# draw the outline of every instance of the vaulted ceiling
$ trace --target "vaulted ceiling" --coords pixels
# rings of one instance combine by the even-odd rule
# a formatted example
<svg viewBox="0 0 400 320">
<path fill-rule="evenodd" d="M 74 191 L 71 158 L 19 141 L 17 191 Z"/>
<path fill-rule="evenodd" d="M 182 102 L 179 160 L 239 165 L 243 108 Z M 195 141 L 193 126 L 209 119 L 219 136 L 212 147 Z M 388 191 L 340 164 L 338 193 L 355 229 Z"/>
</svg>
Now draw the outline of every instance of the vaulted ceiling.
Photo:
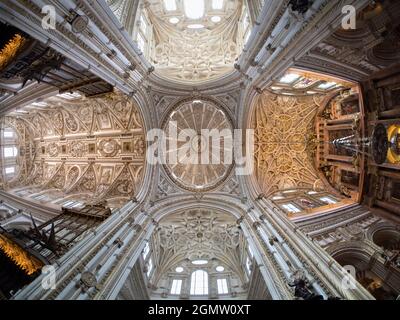
<svg viewBox="0 0 400 320">
<path fill-rule="evenodd" d="M 172 214 L 160 221 L 157 231 L 153 237 L 153 246 L 157 252 L 153 255 L 156 256 L 157 272 L 160 276 L 169 270 L 181 265 L 185 261 L 192 261 L 200 259 L 209 262 L 203 267 L 207 267 L 211 261 L 217 261 L 221 264 L 230 269 L 241 277 L 243 277 L 243 270 L 240 262 L 243 237 L 242 232 L 238 226 L 233 216 L 229 214 L 202 209 L 194 209 Z"/>
<path fill-rule="evenodd" d="M 241 52 L 245 30 L 242 20 L 244 11 L 242 0 L 228 1 L 221 1 L 222 6 L 213 7 L 213 1 L 189 1 L 185 0 L 167 1 L 176 5 L 170 7 L 165 5 L 165 0 L 148 0 L 146 8 L 149 24 L 152 28 L 154 48 L 150 50 L 149 58 L 155 66 L 155 70 L 162 76 L 174 80 L 189 82 L 199 82 L 213 79 L 233 70 L 234 62 Z"/>
<path fill-rule="evenodd" d="M 293 96 L 277 95 L 267 92 L 259 95 L 256 105 L 253 120 L 255 132 L 255 173 L 259 184 L 263 192 L 268 195 L 278 190 L 300 187 L 308 187 L 312 188 L 320 182 L 318 177 L 317 170 L 314 166 L 310 141 L 314 132 L 314 120 L 323 96 L 319 95 L 307 96 Z"/>
<path fill-rule="evenodd" d="M 19 133 L 28 132 L 34 145 L 34 152 L 31 160 L 31 170 L 22 171 L 12 180 L 8 184 L 8 188 L 32 187 L 29 193 L 34 193 L 45 191 L 51 200 L 66 197 L 88 203 L 95 203 L 105 199 L 111 207 L 118 207 L 134 196 L 138 190 L 144 174 L 144 164 L 145 144 L 142 119 L 134 102 L 128 97 L 120 93 L 113 93 L 102 97 L 90 99 L 72 95 L 51 97 L 33 105 L 27 106 L 5 119 L 7 125 L 15 128 Z M 19 146 L 21 152 L 25 153 L 25 146 Z"/>
</svg>

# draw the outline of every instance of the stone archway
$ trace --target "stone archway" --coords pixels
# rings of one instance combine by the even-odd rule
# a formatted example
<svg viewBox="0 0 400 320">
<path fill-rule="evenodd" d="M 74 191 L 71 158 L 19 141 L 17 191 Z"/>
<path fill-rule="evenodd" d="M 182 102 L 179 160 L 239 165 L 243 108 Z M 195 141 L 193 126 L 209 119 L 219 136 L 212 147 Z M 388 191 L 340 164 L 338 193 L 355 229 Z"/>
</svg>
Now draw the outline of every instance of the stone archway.
<svg viewBox="0 0 400 320">
<path fill-rule="evenodd" d="M 375 255 L 373 248 L 368 247 L 367 243 L 356 241 L 350 241 L 338 245 L 334 245 L 328 248 L 327 250 L 340 265 L 351 270 L 354 268 L 356 280 L 374 296 L 378 300 L 395 300 L 400 291 L 399 273 L 394 270 L 386 268 L 381 257 Z"/>
</svg>

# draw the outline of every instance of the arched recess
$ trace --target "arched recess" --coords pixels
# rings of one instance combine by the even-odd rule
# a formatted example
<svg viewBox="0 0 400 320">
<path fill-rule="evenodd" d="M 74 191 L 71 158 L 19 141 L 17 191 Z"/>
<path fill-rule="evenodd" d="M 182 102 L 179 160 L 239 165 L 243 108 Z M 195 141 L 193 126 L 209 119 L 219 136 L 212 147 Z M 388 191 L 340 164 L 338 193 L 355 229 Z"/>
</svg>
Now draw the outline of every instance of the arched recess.
<svg viewBox="0 0 400 320">
<path fill-rule="evenodd" d="M 230 295 L 234 297 L 240 295 L 245 297 L 247 293 L 247 283 L 250 277 L 246 272 L 245 262 L 248 244 L 244 237 L 243 233 L 234 216 L 218 210 L 204 209 L 200 205 L 198 208 L 178 211 L 162 218 L 158 223 L 150 240 L 151 254 L 146 260 L 152 259 L 151 265 L 154 266 L 154 272 L 148 278 L 152 285 L 153 295 L 168 296 L 171 282 L 175 279 L 184 280 L 179 296 L 185 298 L 191 296 L 192 281 L 190 275 L 200 269 L 204 270 L 209 276 L 207 283 L 209 290 L 204 294 L 214 298 L 218 298 L 217 279 L 223 278 L 227 282 Z M 219 266 L 223 266 L 225 273 L 220 273 L 215 269 Z M 183 272 L 175 272 L 177 267 L 181 267 Z"/>
<path fill-rule="evenodd" d="M 36 156 L 31 169 L 26 171 L 22 179 L 7 187 L 7 191 L 18 196 L 34 200 L 34 193 L 46 193 L 46 201 L 54 203 L 65 197 L 74 200 L 72 196 L 90 193 L 90 197 L 86 198 L 89 204 L 97 203 L 105 199 L 112 199 L 110 206 L 120 207 L 135 196 L 139 200 L 144 198 L 152 186 L 151 179 L 155 168 L 147 163 L 146 158 L 147 143 L 146 132 L 154 126 L 154 120 L 149 107 L 150 103 L 148 95 L 140 90 L 132 97 L 116 90 L 114 92 L 104 96 L 93 98 L 79 97 L 69 101 L 60 96 L 55 96 L 44 99 L 46 107 L 38 111 L 25 114 L 18 119 L 9 116 L 9 123 L 20 121 L 23 127 L 30 130 L 30 135 L 36 144 Z M 51 139 L 41 139 L 50 135 Z M 20 187 L 24 187 L 23 193 Z"/>
<path fill-rule="evenodd" d="M 250 88 L 245 92 L 240 113 L 242 119 L 241 128 L 251 128 L 255 129 L 254 171 L 253 175 L 241 177 L 245 182 L 253 197 L 263 196 L 270 199 L 273 193 L 285 190 L 299 188 L 309 188 L 318 191 L 324 190 L 344 200 L 348 199 L 353 203 L 359 201 L 357 192 L 353 192 L 328 181 L 322 169 L 326 162 L 319 160 L 323 147 L 329 143 L 323 139 L 327 132 L 320 132 L 319 119 L 323 120 L 331 125 L 330 130 L 341 129 L 342 126 L 351 129 L 354 123 L 360 124 L 356 119 L 362 119 L 362 102 L 359 93 L 359 89 L 356 83 L 330 76 L 301 69 L 290 68 L 279 78 L 271 79 L 271 85 L 263 90 Z M 338 95 L 338 103 L 361 102 L 356 108 L 342 111 L 346 108 L 332 110 L 333 118 L 323 112 Z M 348 171 L 360 173 L 356 160 L 352 163 L 353 157 L 332 157 L 333 162 Z M 328 116 L 328 120 L 321 115 Z"/>
<path fill-rule="evenodd" d="M 348 205 L 352 202 L 347 199 L 344 199 L 336 194 L 332 194 L 324 189 L 318 188 L 311 189 L 309 188 L 295 188 L 291 189 L 281 190 L 271 194 L 270 200 L 277 206 L 290 218 L 294 218 L 321 213 L 327 213 L 331 211 L 337 210 Z"/>
<path fill-rule="evenodd" d="M 199 209 L 213 212 L 230 217 L 237 227 L 243 234 L 243 244 L 250 246 L 253 253 L 252 264 L 259 266 L 263 264 L 261 250 L 252 233 L 250 225 L 242 218 L 246 213 L 245 207 L 240 201 L 231 196 L 211 195 L 204 196 L 200 202 L 189 195 L 181 195 L 179 196 L 172 196 L 164 200 L 158 202 L 154 205 L 146 210 L 146 214 L 152 217 L 153 224 L 146 227 L 146 236 L 142 239 L 141 250 L 145 249 L 146 243 L 152 242 L 152 237 L 162 223 L 163 220 L 176 213 Z M 266 268 L 262 268 L 261 274 L 269 292 L 269 297 L 273 299 L 282 299 L 280 291 L 276 287 L 276 281 Z M 222 257 L 216 260 L 219 264 L 210 264 L 213 268 L 221 264 L 229 271 L 238 272 L 240 266 L 236 265 L 226 257 Z M 167 271 L 171 271 L 179 265 L 179 261 L 188 262 L 184 256 L 179 256 L 177 260 L 172 259 L 166 266 Z M 145 261 L 142 260 L 142 270 L 144 273 L 148 272 L 148 261 L 150 256 L 146 255 Z M 125 284 L 127 277 L 113 287 L 120 289 L 112 294 L 118 294 Z M 213 248 L 209 248 L 209 252 L 213 252 Z M 137 264 L 138 260 L 131 262 Z M 242 275 L 242 280 L 247 277 Z M 151 266 L 154 267 L 152 259 Z M 245 298 L 243 295 L 237 297 Z M 169 288 L 163 287 L 164 290 Z M 152 280 L 150 275 L 150 283 Z M 149 250 L 152 252 L 153 248 Z M 153 283 L 149 285 L 152 287 Z"/>
<path fill-rule="evenodd" d="M 360 241 L 348 241 L 343 243 L 335 244 L 327 248 L 328 253 L 341 265 L 349 270 L 354 270 L 356 280 L 374 296 L 377 300 L 394 300 L 400 293 L 400 271 L 392 268 L 387 268 L 384 264 L 383 258 L 376 254 L 376 250 L 364 242 Z"/>
<path fill-rule="evenodd" d="M 400 250 L 400 229 L 398 226 L 385 222 L 381 222 L 374 225 L 368 230 L 367 237 L 378 246 L 385 250 L 389 250 L 391 251 L 396 250 Z"/>
</svg>

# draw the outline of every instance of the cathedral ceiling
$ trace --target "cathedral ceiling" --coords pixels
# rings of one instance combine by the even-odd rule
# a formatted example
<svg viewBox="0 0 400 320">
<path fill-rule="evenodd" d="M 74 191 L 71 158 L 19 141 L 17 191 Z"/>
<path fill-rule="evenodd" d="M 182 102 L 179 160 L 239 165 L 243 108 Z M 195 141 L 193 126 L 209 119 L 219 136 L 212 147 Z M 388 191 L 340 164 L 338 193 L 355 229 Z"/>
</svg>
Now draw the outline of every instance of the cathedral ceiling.
<svg viewBox="0 0 400 320">
<path fill-rule="evenodd" d="M 153 27 L 154 47 L 150 57 L 160 75 L 175 80 L 187 82 L 199 82 L 214 79 L 233 70 L 234 61 L 239 56 L 243 43 L 243 24 L 239 22 L 243 16 L 243 4 L 241 0 L 229 1 L 223 1 L 222 7 L 217 9 L 213 8 L 212 1 L 195 1 L 177 0 L 175 10 L 167 10 L 162 0 L 148 0 L 146 5 L 149 20 Z M 192 12 L 187 12 L 186 3 L 204 4 Z"/>
<path fill-rule="evenodd" d="M 23 113 L 16 116 L 6 117 L 6 122 L 12 126 L 16 123 L 18 132 L 24 128 L 30 132 L 35 147 L 33 164 L 29 173 L 23 172 L 9 183 L 9 187 L 34 186 L 36 190 L 52 190 L 55 196 L 71 196 L 76 199 L 94 203 L 104 199 L 113 200 L 116 207 L 132 197 L 138 191 L 144 172 L 145 143 L 142 119 L 137 108 L 131 99 L 119 93 L 113 93 L 102 97 L 89 99 L 80 97 L 75 99 L 66 99 L 58 96 L 47 99 L 41 103 L 42 107 L 38 109 L 22 108 Z"/>
<path fill-rule="evenodd" d="M 178 103 L 163 126 L 167 134 L 172 139 L 168 140 L 166 155 L 176 152 L 177 157 L 177 161 L 170 161 L 167 157 L 167 164 L 164 166 L 168 175 L 182 188 L 192 191 L 206 191 L 214 188 L 225 180 L 231 171 L 232 166 L 232 161 L 226 161 L 224 151 L 232 154 L 232 147 L 223 142 L 226 134 L 232 135 L 233 129 L 232 121 L 225 111 L 213 101 L 206 99 L 187 99 Z M 170 142 L 174 141 L 172 130 L 176 130 L 178 136 L 187 129 L 196 131 L 196 135 L 191 137 L 189 141 L 179 138 L 176 142 L 176 147 Z M 219 151 L 213 144 L 211 139 L 207 137 L 203 130 L 218 130 L 221 134 L 218 145 Z M 198 158 L 181 157 L 188 146 L 192 155 Z M 208 153 L 207 159 L 202 158 Z"/>
<path fill-rule="evenodd" d="M 156 253 L 157 263 L 160 266 L 159 273 L 162 274 L 169 269 L 173 268 L 180 264 L 183 260 L 193 261 L 199 259 L 208 261 L 217 260 L 230 268 L 239 274 L 241 273 L 240 258 L 240 252 L 239 247 L 242 240 L 242 234 L 233 216 L 228 214 L 201 209 L 194 209 L 183 212 L 173 214 L 160 221 L 157 231 L 153 236 L 154 246 L 159 251 Z"/>
<path fill-rule="evenodd" d="M 363 10 L 357 15 L 356 28 L 347 30 L 339 29 L 334 33 L 316 46 L 306 55 L 299 59 L 295 64 L 300 67 L 322 72 L 328 72 L 349 79 L 360 81 L 365 79 L 372 74 L 397 63 L 400 58 L 400 27 L 398 17 L 400 13 L 400 2 L 396 0 L 389 0 L 381 1 L 373 1 Z"/>
<path fill-rule="evenodd" d="M 320 182 L 314 163 L 312 145 L 311 141 L 314 133 L 314 119 L 323 96 L 319 95 L 307 96 L 294 96 L 276 95 L 266 91 L 257 98 L 253 120 L 255 132 L 255 174 L 263 193 L 268 195 L 278 190 L 300 187 L 316 187 Z"/>
</svg>

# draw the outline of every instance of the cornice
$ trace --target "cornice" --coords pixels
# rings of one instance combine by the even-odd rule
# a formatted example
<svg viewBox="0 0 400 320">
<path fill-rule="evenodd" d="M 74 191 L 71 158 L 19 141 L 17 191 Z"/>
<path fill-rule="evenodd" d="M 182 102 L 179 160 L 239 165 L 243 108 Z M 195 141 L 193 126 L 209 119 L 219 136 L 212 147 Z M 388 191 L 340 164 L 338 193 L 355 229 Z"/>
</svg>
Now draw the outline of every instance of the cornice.
<svg viewBox="0 0 400 320">
<path fill-rule="evenodd" d="M 18 91 L 18 93 L 8 97 L 1 103 L 0 116 L 2 116 L 17 109 L 25 106 L 30 104 L 38 99 L 44 99 L 52 96 L 58 94 L 58 88 L 49 85 L 44 83 L 38 83 L 35 81 L 26 86 L 22 89 Z"/>
</svg>

